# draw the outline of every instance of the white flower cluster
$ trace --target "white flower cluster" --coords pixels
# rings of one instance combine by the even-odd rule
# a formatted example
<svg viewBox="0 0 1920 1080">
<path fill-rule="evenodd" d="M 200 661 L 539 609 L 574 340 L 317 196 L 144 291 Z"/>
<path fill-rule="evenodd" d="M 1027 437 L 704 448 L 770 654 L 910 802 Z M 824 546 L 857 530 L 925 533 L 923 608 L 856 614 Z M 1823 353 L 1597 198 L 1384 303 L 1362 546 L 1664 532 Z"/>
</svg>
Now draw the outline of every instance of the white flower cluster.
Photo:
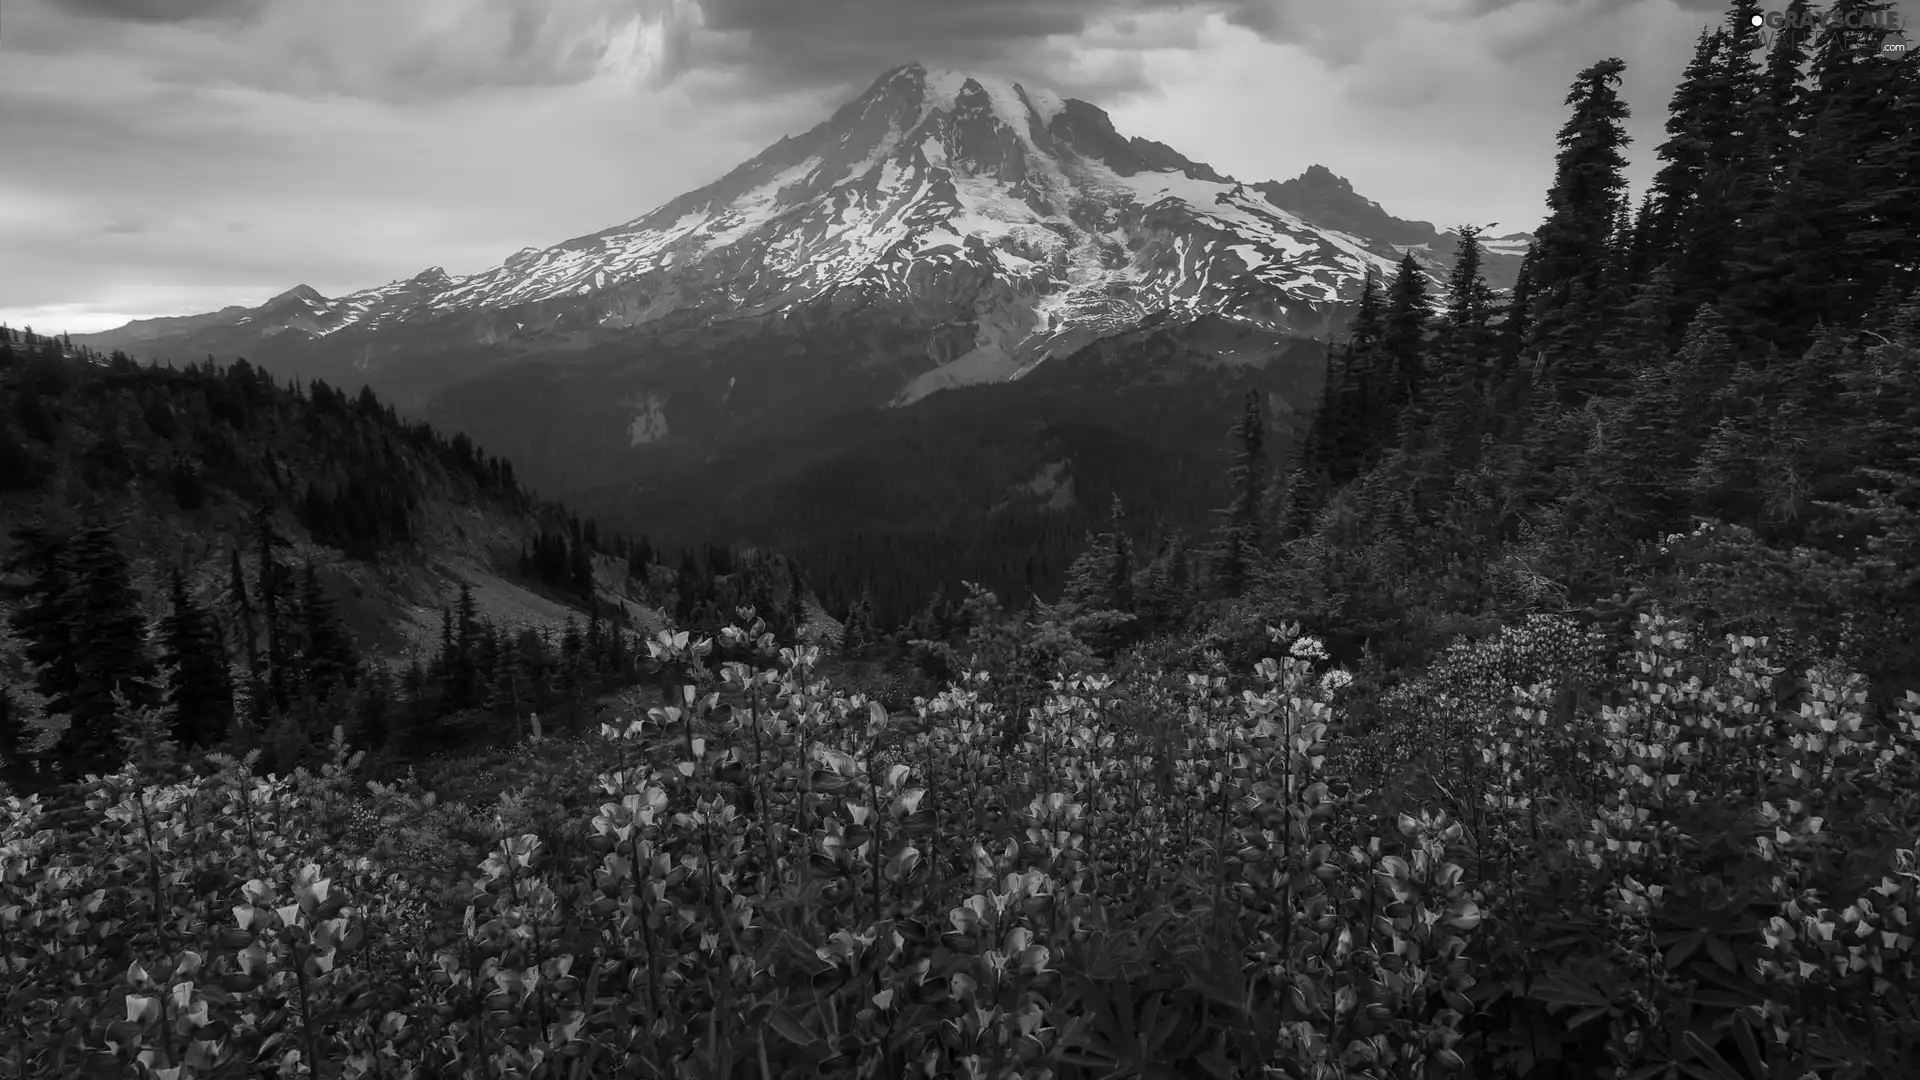
<svg viewBox="0 0 1920 1080">
<path fill-rule="evenodd" d="M 1347 670 L 1335 668 L 1329 670 L 1323 674 L 1320 680 L 1320 684 L 1322 691 L 1329 694 L 1347 686 L 1353 682 L 1353 677 Z"/>
<path fill-rule="evenodd" d="M 1292 656 L 1307 659 L 1325 659 L 1327 654 L 1322 643 L 1317 637 L 1307 636 L 1294 641 L 1289 651 Z"/>
<path fill-rule="evenodd" d="M 1676 533 L 1670 534 L 1663 538 L 1658 547 L 1659 552 L 1663 554 L 1668 553 L 1672 545 L 1688 539 L 1697 539 L 1705 535 L 1715 527 L 1713 522 L 1703 520 L 1697 524 L 1691 533 Z"/>
</svg>

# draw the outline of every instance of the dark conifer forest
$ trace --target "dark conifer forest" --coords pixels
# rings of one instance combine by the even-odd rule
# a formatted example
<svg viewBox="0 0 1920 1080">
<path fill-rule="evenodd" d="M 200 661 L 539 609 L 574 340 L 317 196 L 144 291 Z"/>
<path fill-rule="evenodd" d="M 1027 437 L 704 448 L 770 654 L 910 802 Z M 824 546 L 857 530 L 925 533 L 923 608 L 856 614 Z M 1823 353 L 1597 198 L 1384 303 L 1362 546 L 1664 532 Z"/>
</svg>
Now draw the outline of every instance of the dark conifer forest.
<svg viewBox="0 0 1920 1080">
<path fill-rule="evenodd" d="M 1630 146 L 1623 61 L 1603 58 L 1571 76 L 1543 221 L 1511 291 L 1487 284 L 1482 233 L 1469 225 L 1444 283 L 1408 257 L 1368 282 L 1330 348 L 1311 410 L 1280 424 L 1255 388 L 1218 416 L 1218 474 L 1155 507 L 1099 490 L 1070 518 L 1022 510 L 965 535 L 811 534 L 793 550 L 653 542 L 681 524 L 614 531 L 526 490 L 507 461 L 399 415 L 369 392 L 278 381 L 250 363 L 144 366 L 22 330 L 0 332 L 0 475 L 7 647 L 0 679 L 0 1077 L 553 1077 L 1430 1080 L 1900 1080 L 1920 1073 L 1920 53 L 1886 51 L 1882 0 L 1837 0 L 1815 26 L 1801 0 L 1763 46 L 1757 0 L 1732 0 L 1674 87 L 1660 143 Z M 400 575 L 485 536 L 487 570 L 435 604 L 427 641 L 394 643 L 350 617 L 370 573 Z M 489 615 L 504 581 L 562 613 L 540 626 Z M 1630 154 L 1659 163 L 1646 191 L 1626 181 Z M 1203 528 L 1174 502 L 1208 497 Z"/>
<path fill-rule="evenodd" d="M 535 712 L 577 728 L 587 701 L 638 679 L 644 633 L 628 603 L 662 605 L 686 625 L 720 625 L 732 604 L 778 594 L 783 606 L 769 615 L 789 638 L 803 618 L 790 560 L 713 548 L 689 559 L 681 574 L 652 574 L 659 557 L 644 538 L 632 541 L 532 495 L 516 481 L 511 463 L 399 415 L 364 388 L 354 398 L 321 382 L 286 385 L 244 360 L 177 370 L 75 348 L 63 339 L 0 327 L 0 384 L 9 406 L 0 418 L 1 504 L 11 525 L 3 564 L 11 654 L 0 653 L 0 765 L 13 782 L 33 788 L 119 767 L 129 717 L 151 710 L 181 749 L 263 750 L 265 766 L 285 771 L 314 759 L 336 727 L 351 745 L 396 763 L 467 741 L 515 737 Z M 444 518 L 463 511 L 520 536 L 497 568 L 567 611 L 544 625 L 503 626 L 478 609 L 466 584 L 442 606 L 436 642 L 359 641 L 341 608 L 340 591 L 350 591 L 365 625 L 397 615 L 365 599 L 364 582 L 346 567 L 403 568 L 446 541 Z M 619 588 L 599 588 L 595 563 L 619 567 Z"/>
</svg>

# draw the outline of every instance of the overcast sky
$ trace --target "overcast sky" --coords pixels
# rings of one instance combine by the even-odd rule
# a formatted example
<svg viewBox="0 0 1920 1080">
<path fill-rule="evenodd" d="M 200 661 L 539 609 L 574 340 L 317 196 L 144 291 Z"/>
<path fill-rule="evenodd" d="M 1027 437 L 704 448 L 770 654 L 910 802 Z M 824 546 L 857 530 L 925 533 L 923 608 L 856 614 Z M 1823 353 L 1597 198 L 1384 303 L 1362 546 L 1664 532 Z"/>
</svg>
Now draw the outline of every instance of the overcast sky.
<svg viewBox="0 0 1920 1080">
<path fill-rule="evenodd" d="M 254 304 L 303 281 L 330 296 L 404 277 L 430 265 L 470 274 L 527 245 L 545 246 L 632 218 L 820 120 L 887 68 L 910 60 L 1010 75 L 1107 107 L 1123 133 L 1155 138 L 1242 180 L 1284 179 L 1321 162 L 1399 216 L 1451 224 L 1497 222 L 1502 233 L 1538 224 L 1568 83 L 1579 67 L 1613 54 L 1627 59 L 1636 187 L 1647 181 L 1667 98 L 1702 26 L 1721 18 L 1721 0 L 0 0 L 0 322 L 85 333 L 136 318 Z"/>
</svg>

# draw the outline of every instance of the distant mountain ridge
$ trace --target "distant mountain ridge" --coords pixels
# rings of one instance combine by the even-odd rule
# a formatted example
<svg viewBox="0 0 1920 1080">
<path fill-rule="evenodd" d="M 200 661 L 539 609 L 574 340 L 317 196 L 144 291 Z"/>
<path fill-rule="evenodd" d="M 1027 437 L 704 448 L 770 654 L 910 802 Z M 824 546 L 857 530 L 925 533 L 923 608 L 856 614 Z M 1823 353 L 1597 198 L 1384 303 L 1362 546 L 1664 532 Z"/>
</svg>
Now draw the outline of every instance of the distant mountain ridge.
<svg viewBox="0 0 1920 1080">
<path fill-rule="evenodd" d="M 455 277 L 435 266 L 407 279 L 331 299 L 302 284 L 255 308 L 136 323 L 78 339 L 96 347 L 184 353 L 284 349 L 286 334 L 307 346 L 343 334 L 362 345 L 361 368 L 371 369 L 387 338 L 428 329 L 442 342 L 530 349 L 714 321 L 782 317 L 807 307 L 938 324 L 963 321 L 970 335 L 934 334 L 919 370 L 905 371 L 895 399 L 905 401 L 941 387 L 1016 377 L 1040 361 L 1139 323 L 1152 312 L 1216 313 L 1273 329 L 1325 335 L 1367 272 L 1386 273 L 1409 247 L 1438 277 L 1452 257 L 1453 234 L 1394 217 L 1321 165 L 1285 182 L 1245 185 L 1158 142 L 1122 136 L 1099 107 L 1005 80 L 908 64 L 881 75 L 866 92 L 808 132 L 783 139 L 720 178 L 627 222 L 543 249 L 525 248 L 484 272 Z M 1496 288 L 1508 282 L 1518 255 L 1494 245 L 1489 274 Z"/>
<path fill-rule="evenodd" d="M 1439 284 L 1451 267 L 1455 234 L 1395 217 L 1321 165 L 1291 180 L 1248 185 L 1159 142 L 1122 135 L 1101 108 L 1003 79 L 908 65 L 891 70 L 813 129 L 780 140 L 719 178 L 626 222 L 544 248 L 524 248 L 478 274 L 452 275 L 439 267 L 339 298 L 296 287 L 255 308 L 134 324 L 77 342 L 184 360 L 242 355 L 281 374 L 376 389 L 384 398 L 508 455 L 533 486 L 619 527 L 679 544 L 738 541 L 806 552 L 850 551 L 835 538 L 852 529 L 876 543 L 969 543 L 991 511 L 1002 543 L 1060 545 L 1107 491 L 1164 505 L 1181 522 L 1206 521 L 1221 422 L 1247 389 L 1266 395 L 1280 454 L 1311 411 L 1330 339 L 1341 333 L 1366 274 L 1389 275 L 1408 252 Z M 1485 271 L 1496 288 L 1511 283 L 1523 242 L 1491 242 Z M 1042 473 L 1073 489 L 1079 501 L 1021 493 Z M 843 492 L 861 476 L 872 490 L 847 505 L 802 493 Z"/>
</svg>

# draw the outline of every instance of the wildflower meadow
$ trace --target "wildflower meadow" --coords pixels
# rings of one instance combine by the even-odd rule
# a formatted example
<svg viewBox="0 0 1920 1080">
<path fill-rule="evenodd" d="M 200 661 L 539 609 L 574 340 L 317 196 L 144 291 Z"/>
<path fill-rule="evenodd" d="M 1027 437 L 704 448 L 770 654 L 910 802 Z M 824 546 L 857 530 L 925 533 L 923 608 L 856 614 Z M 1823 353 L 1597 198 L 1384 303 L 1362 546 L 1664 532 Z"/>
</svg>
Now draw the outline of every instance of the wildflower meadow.
<svg viewBox="0 0 1920 1080">
<path fill-rule="evenodd" d="M 994 671 L 970 671 L 902 717 L 818 678 L 815 647 L 777 647 L 755 622 L 709 639 L 662 633 L 648 649 L 683 678 L 676 701 L 571 740 L 540 736 L 515 748 L 496 792 L 470 802 L 361 778 L 343 742 L 322 769 L 264 776 L 228 756 L 186 765 L 149 723 L 126 768 L 51 796 L 9 799 L 0 820 L 0 1077 L 469 1077 L 1282 1078 L 1298 1080 L 1596 1076 L 1722 1080 L 1913 1076 L 1920 1047 L 1914 916 L 1920 881 L 1920 694 L 1876 713 L 1860 679 L 1838 669 L 1783 672 L 1767 639 L 1697 640 L 1681 622 L 1649 614 L 1617 658 L 1567 624 L 1545 619 L 1453 653 L 1360 725 L 1344 705 L 1353 679 L 1296 627 L 1270 630 L 1271 655 L 1245 671 L 1199 656 L 1192 667 L 1058 673 L 1019 715 L 996 704 Z M 713 678 L 701 660 L 717 646 L 734 655 Z M 1553 703 L 1574 678 L 1584 685 L 1571 711 Z"/>
</svg>

